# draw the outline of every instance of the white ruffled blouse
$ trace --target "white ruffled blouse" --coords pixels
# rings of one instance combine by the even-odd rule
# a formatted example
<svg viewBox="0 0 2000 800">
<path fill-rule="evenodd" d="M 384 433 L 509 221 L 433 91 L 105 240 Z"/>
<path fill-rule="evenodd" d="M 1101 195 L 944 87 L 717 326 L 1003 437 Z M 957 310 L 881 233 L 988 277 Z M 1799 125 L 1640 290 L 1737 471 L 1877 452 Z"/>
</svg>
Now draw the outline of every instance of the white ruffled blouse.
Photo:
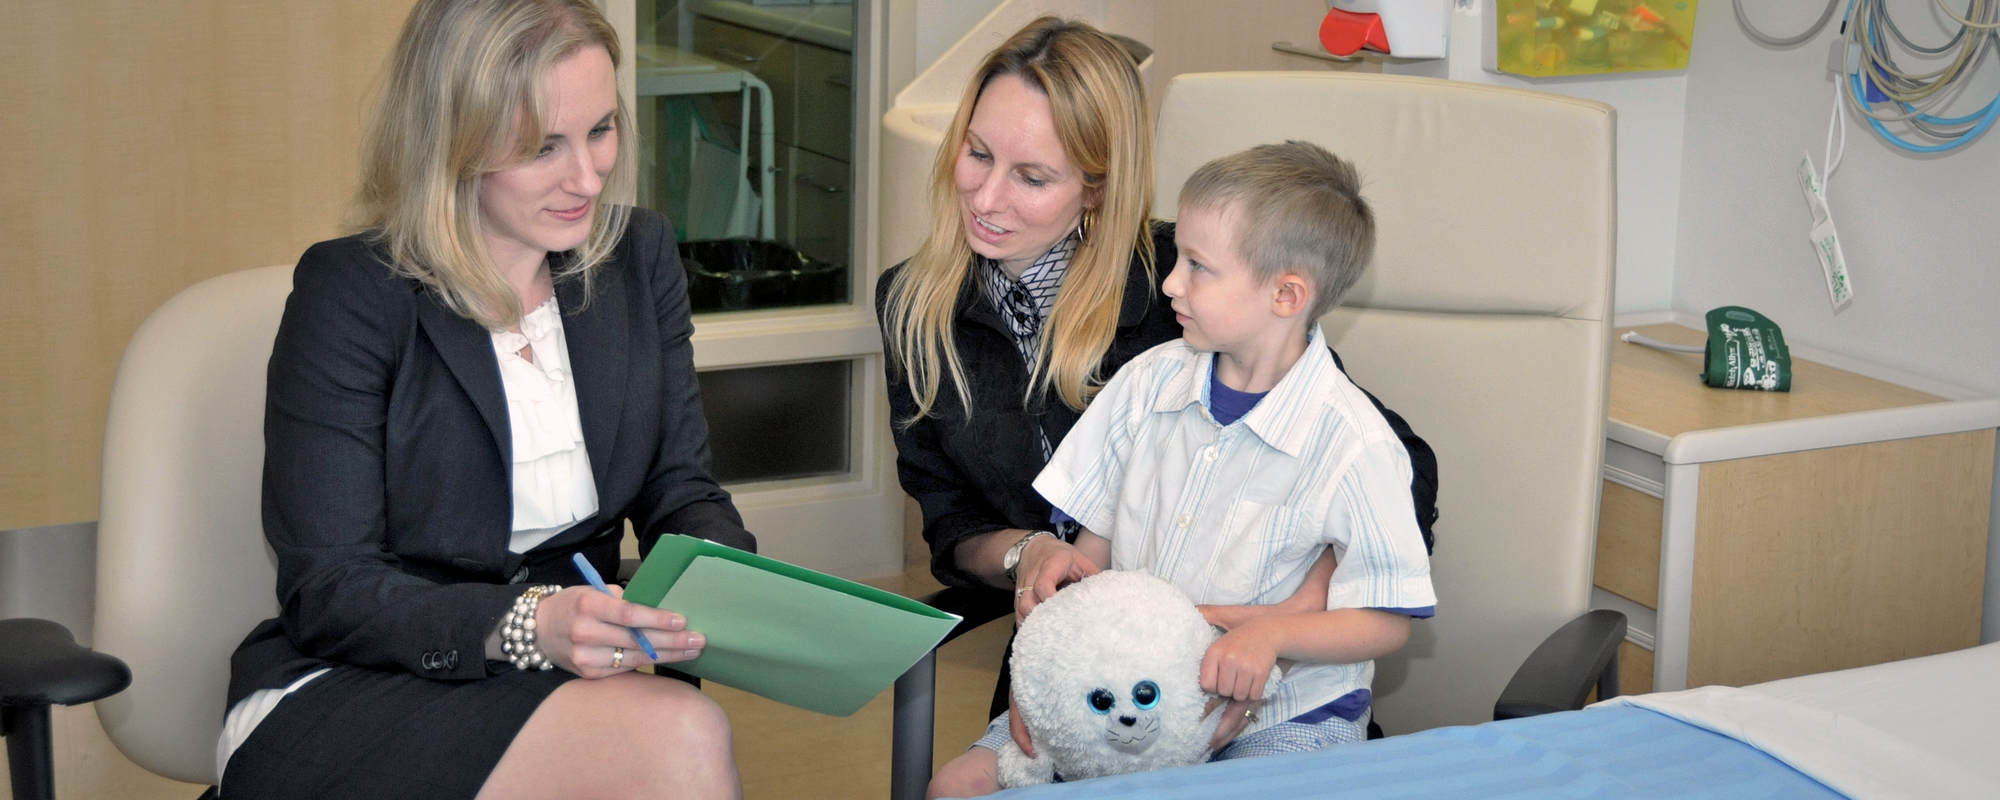
<svg viewBox="0 0 2000 800">
<path fill-rule="evenodd" d="M 518 331 L 491 331 L 508 409 L 512 441 L 512 520 L 509 550 L 524 553 L 578 521 L 597 513 L 599 503 L 582 431 L 561 316 L 553 297 L 522 317 Z M 523 348 L 533 353 L 532 361 L 520 355 Z"/>
</svg>

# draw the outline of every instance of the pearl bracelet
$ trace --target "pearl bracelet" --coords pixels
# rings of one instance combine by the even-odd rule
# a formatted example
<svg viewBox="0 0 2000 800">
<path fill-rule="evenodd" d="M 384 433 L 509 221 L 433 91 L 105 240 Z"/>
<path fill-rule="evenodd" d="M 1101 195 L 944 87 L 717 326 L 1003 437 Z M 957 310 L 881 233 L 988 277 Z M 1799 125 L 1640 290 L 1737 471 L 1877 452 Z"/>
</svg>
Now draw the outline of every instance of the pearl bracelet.
<svg viewBox="0 0 2000 800">
<path fill-rule="evenodd" d="M 536 629 L 536 615 L 540 600 L 561 590 L 561 585 L 534 585 L 518 596 L 502 621 L 502 651 L 516 668 L 523 670 L 549 670 L 555 666 L 538 646 L 538 635 Z"/>
</svg>

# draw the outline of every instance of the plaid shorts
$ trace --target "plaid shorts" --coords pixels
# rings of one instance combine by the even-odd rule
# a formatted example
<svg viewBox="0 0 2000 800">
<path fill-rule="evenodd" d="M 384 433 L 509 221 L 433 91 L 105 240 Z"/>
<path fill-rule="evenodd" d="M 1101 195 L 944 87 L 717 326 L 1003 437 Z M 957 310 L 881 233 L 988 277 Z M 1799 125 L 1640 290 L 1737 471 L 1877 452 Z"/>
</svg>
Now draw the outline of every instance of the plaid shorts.
<svg viewBox="0 0 2000 800">
<path fill-rule="evenodd" d="M 1237 738 L 1211 756 L 1210 761 L 1216 761 L 1324 750 L 1338 744 L 1358 742 L 1366 739 L 1366 720 L 1350 721 L 1334 715 L 1318 723 L 1280 722 L 1258 731 Z M 1008 714 L 1004 712 L 991 721 L 984 734 L 972 745 L 997 751 L 1011 740 Z"/>
<path fill-rule="evenodd" d="M 1260 730 L 1237 738 L 1211 756 L 1210 761 L 1219 761 L 1325 750 L 1335 745 L 1358 742 L 1366 739 L 1366 721 L 1350 721 L 1337 716 L 1330 716 L 1318 723 L 1280 722 Z"/>
</svg>

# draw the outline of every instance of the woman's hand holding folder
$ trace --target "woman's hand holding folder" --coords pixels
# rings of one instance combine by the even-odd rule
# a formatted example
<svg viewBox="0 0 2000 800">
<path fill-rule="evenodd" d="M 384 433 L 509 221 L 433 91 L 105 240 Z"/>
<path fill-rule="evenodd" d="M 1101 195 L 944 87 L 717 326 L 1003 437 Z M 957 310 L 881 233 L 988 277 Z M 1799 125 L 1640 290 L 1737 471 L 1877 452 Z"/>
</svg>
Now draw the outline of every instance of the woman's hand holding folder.
<svg viewBox="0 0 2000 800">
<path fill-rule="evenodd" d="M 702 633 L 686 630 L 686 619 L 679 613 L 623 600 L 621 587 L 611 586 L 603 593 L 589 586 L 573 586 L 543 599 L 536 615 L 540 646 L 557 666 L 585 678 L 602 678 L 649 664 L 685 662 L 699 656 L 707 641 Z M 645 654 L 634 639 L 634 628 L 654 645 L 660 657 L 655 661 Z"/>
</svg>

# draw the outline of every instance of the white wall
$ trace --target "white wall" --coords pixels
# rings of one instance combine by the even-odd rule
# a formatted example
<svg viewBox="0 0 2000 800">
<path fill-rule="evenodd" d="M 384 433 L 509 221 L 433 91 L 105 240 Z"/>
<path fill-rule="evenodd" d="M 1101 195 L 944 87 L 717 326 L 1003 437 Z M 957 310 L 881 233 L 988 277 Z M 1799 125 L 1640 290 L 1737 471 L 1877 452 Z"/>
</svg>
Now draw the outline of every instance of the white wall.
<svg viewBox="0 0 2000 800">
<path fill-rule="evenodd" d="M 934 63 L 978 22 L 1000 4 L 1003 0 L 878 0 L 885 8 L 885 23 L 882 92 L 882 108 L 893 106 L 895 97 L 928 67 Z"/>
<path fill-rule="evenodd" d="M 968 30 L 997 6 L 1001 0 L 915 0 L 917 10 L 914 29 L 915 43 L 915 64 L 920 65 L 930 64 Z"/>
<path fill-rule="evenodd" d="M 1581 78 L 1530 80 L 1484 71 L 1480 2 L 1453 12 L 1447 60 L 1390 62 L 1384 72 L 1448 78 L 1461 81 L 1532 89 L 1601 102 L 1616 108 L 1618 223 L 1614 303 L 1618 313 L 1667 309 L 1672 303 L 1676 241 L 1674 224 L 1680 199 L 1685 76 L 1680 73 L 1638 73 Z M 1715 16 L 1711 9 L 1699 16 Z"/>
<path fill-rule="evenodd" d="M 1740 31 L 1727 2 L 1710 2 L 1701 9 L 1687 82 L 1677 259 L 1672 306 L 1690 312 L 1734 303 L 1757 309 L 1782 324 L 1789 341 L 1903 368 L 1909 372 L 1990 393 L 2000 393 L 2000 221 L 1993 212 L 2000 185 L 2000 132 L 1995 132 L 1947 157 L 1920 157 L 1894 149 L 1850 117 L 1845 159 L 1831 180 L 1831 198 L 1855 289 L 1853 305 L 1836 315 L 1830 308 L 1821 271 L 1805 239 L 1810 220 L 1793 174 L 1802 149 L 1821 162 L 1833 90 L 1823 64 L 1838 21 L 1799 48 L 1780 50 L 1756 44 Z M 1887 7 L 1902 28 L 1919 42 L 1942 43 L 1946 38 L 1932 22 L 1933 0 L 1889 0 Z M 2000 524 L 1990 541 L 1983 640 L 2000 640 Z M 2000 91 L 2000 71 L 1989 57 L 1960 104 L 1978 107 Z M 1794 11 L 1789 18 L 1771 11 L 1751 18 L 1770 33 L 1803 31 L 1811 12 Z"/>
<path fill-rule="evenodd" d="M 1802 149 L 1821 162 L 1831 102 L 1831 82 L 1823 66 L 1833 27 L 1805 46 L 1780 51 L 1753 43 L 1739 31 L 1731 15 L 1704 11 L 1697 23 L 1697 54 L 1689 73 L 1684 179 L 1674 306 L 1693 311 L 1731 303 L 1757 308 L 1782 324 L 1791 339 L 1988 392 L 2000 392 L 2000 312 L 2000 229 L 1993 216 L 1995 193 L 2000 190 L 2000 135 L 1990 135 L 1946 157 L 1919 156 L 1898 150 L 1850 118 L 1846 154 L 1831 181 L 1831 200 L 1856 291 L 1855 304 L 1835 315 L 1828 302 L 1822 273 L 1805 238 L 1810 221 L 1793 173 Z M 1989 62 L 1965 97 L 1985 102 L 2000 88 L 2000 72 Z M 1891 0 L 1889 7 L 1931 7 L 1932 0 Z M 1925 22 L 1925 14 L 1909 14 L 1905 26 Z"/>
</svg>

